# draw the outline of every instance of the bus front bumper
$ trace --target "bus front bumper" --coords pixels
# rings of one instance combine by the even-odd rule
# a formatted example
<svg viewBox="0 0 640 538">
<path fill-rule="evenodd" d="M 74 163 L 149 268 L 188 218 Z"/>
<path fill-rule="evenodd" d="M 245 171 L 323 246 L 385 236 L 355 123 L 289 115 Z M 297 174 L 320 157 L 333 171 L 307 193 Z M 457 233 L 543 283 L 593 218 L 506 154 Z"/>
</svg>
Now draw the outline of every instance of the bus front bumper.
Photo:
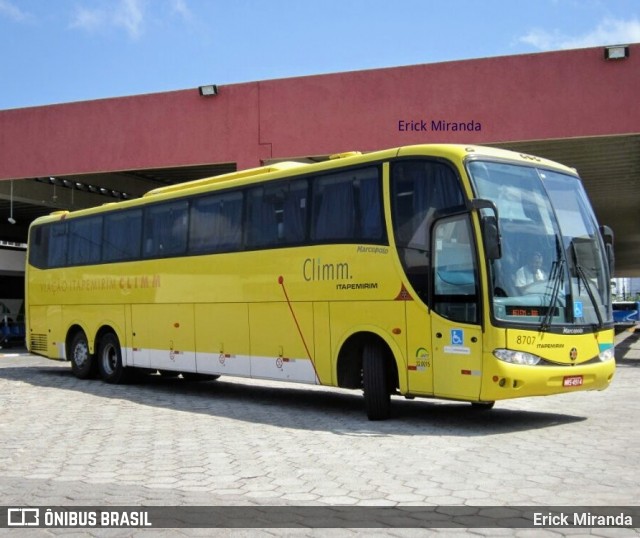
<svg viewBox="0 0 640 538">
<path fill-rule="evenodd" d="M 611 360 L 580 365 L 537 365 L 533 366 L 505 363 L 488 354 L 485 358 L 485 365 L 480 397 L 481 401 L 493 401 L 514 398 L 533 396 L 540 396 L 590 390 L 605 390 L 610 384 L 615 374 L 615 360 Z"/>
</svg>

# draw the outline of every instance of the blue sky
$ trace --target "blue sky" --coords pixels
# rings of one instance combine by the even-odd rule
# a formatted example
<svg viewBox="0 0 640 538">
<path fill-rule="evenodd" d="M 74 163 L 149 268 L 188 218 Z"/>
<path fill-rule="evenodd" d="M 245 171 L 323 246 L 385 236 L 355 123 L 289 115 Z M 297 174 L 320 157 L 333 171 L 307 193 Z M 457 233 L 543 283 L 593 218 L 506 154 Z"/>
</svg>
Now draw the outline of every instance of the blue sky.
<svg viewBox="0 0 640 538">
<path fill-rule="evenodd" d="M 0 0 L 0 109 L 4 109 L 184 89 L 211 83 L 224 84 L 326 73 L 526 53 L 620 43 L 640 42 L 640 0 L 475 0 L 137 0 Z"/>
</svg>

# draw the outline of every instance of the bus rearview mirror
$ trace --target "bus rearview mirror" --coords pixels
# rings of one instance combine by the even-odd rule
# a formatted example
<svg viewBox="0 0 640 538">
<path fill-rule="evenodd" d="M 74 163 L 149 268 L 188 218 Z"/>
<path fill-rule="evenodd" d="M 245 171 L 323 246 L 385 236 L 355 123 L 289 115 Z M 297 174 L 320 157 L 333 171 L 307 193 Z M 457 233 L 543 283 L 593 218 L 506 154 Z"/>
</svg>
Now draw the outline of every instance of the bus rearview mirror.
<svg viewBox="0 0 640 538">
<path fill-rule="evenodd" d="M 498 212 L 497 207 L 493 201 L 484 199 L 475 199 L 471 201 L 471 208 L 480 211 L 481 228 L 484 241 L 485 253 L 487 259 L 492 260 L 500 259 L 502 257 L 501 246 L 501 236 L 499 227 Z"/>
<path fill-rule="evenodd" d="M 493 216 L 484 216 L 481 220 L 484 240 L 485 254 L 488 260 L 494 260 L 502 258 L 501 247 L 501 242 L 497 218 Z"/>
</svg>

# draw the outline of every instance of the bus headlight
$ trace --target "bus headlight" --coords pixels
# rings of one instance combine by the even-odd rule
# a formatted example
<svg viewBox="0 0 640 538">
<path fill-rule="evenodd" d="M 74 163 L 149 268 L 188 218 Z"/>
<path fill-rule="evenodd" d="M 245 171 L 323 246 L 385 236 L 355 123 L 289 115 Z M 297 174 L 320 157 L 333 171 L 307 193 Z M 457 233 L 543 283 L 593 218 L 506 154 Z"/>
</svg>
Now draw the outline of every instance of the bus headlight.
<svg viewBox="0 0 640 538">
<path fill-rule="evenodd" d="M 541 359 L 540 357 L 532 354 L 520 351 L 516 351 L 507 349 L 497 349 L 493 351 L 495 357 L 507 363 L 523 365 L 535 365 L 539 363 Z"/>
<path fill-rule="evenodd" d="M 606 349 L 599 353 L 598 357 L 601 362 L 606 362 L 614 359 L 615 358 L 614 347 L 609 347 L 611 348 Z"/>
</svg>

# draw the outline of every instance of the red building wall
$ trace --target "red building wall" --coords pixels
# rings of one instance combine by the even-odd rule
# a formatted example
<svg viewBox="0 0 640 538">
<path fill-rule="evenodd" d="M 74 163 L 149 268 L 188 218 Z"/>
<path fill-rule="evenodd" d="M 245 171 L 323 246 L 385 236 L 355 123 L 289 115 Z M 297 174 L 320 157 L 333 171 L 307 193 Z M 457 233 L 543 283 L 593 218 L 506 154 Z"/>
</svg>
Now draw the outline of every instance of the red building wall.
<svg viewBox="0 0 640 538">
<path fill-rule="evenodd" d="M 629 59 L 605 62 L 602 47 L 586 49 L 482 59 L 275 80 L 222 86 L 217 97 L 201 97 L 197 89 L 29 108 L 0 111 L 0 179 L 113 171 L 235 161 L 240 169 L 259 165 L 262 159 L 333 153 L 350 150 L 371 150 L 423 142 L 483 143 L 635 133 L 640 132 L 640 107 L 636 104 L 640 78 L 640 44 L 631 45 Z M 433 131 L 431 121 L 474 123 L 475 131 Z M 410 130 L 411 123 L 420 130 Z"/>
</svg>

